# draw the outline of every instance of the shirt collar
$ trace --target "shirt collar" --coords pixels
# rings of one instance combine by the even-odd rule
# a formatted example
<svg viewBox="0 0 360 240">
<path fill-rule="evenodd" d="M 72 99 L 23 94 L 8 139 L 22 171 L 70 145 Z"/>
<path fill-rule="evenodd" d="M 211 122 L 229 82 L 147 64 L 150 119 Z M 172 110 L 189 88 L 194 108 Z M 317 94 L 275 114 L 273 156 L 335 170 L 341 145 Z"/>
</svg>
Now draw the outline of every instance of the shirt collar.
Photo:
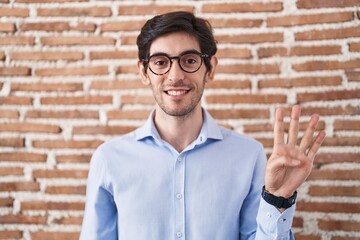
<svg viewBox="0 0 360 240">
<path fill-rule="evenodd" d="M 204 109 L 202 109 L 204 118 L 203 123 L 203 125 L 199 135 L 204 141 L 208 139 L 221 140 L 223 139 L 223 135 L 220 128 L 210 114 Z M 135 131 L 136 140 L 141 140 L 146 138 L 149 137 L 160 140 L 161 138 L 156 128 L 153 120 L 155 112 L 155 110 L 153 110 L 149 116 L 147 120 L 144 125 L 136 130 Z"/>
</svg>

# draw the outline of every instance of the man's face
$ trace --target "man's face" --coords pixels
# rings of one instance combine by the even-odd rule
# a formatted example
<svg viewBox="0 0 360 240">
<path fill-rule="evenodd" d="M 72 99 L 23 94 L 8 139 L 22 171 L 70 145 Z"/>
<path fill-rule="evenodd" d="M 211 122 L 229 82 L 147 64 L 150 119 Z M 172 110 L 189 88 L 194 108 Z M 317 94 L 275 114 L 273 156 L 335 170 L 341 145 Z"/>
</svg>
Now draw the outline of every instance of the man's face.
<svg viewBox="0 0 360 240">
<path fill-rule="evenodd" d="M 204 90 L 205 82 L 210 79 L 209 74 L 212 76 L 213 72 L 207 73 L 204 63 L 203 62 L 199 70 L 193 73 L 188 73 L 182 70 L 179 65 L 178 59 L 174 59 L 169 72 L 162 75 L 157 75 L 148 68 L 145 74 L 142 70 L 142 81 L 151 87 L 155 99 L 157 104 L 157 109 L 162 111 L 171 116 L 185 116 L 197 109 L 201 109 L 200 101 Z M 178 56 L 184 52 L 194 50 L 198 52 L 201 52 L 198 41 L 192 36 L 184 32 L 176 32 L 159 37 L 152 42 L 150 49 L 150 56 L 155 54 L 164 53 L 171 57 Z M 141 67 L 140 62 L 137 66 Z"/>
</svg>

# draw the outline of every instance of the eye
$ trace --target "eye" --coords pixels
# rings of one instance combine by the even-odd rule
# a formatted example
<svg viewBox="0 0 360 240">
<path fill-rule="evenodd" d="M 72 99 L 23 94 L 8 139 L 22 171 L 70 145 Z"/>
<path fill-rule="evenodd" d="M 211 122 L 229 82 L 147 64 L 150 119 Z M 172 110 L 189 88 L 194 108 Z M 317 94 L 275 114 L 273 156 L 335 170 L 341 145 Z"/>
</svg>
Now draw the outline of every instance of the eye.
<svg viewBox="0 0 360 240">
<path fill-rule="evenodd" d="M 182 62 L 186 65 L 195 65 L 199 63 L 197 62 L 200 62 L 199 56 L 195 54 L 187 54 L 182 57 Z"/>
<path fill-rule="evenodd" d="M 153 66 L 159 68 L 163 67 L 167 67 L 169 63 L 169 59 L 165 56 L 155 56 L 151 58 L 150 63 Z"/>
</svg>

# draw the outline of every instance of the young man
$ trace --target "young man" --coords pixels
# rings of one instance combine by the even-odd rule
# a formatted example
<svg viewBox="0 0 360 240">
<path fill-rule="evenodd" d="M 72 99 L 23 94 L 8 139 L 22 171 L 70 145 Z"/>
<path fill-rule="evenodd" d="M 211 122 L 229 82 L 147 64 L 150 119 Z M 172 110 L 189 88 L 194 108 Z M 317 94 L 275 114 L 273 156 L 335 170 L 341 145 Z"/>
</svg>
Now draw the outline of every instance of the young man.
<svg viewBox="0 0 360 240">
<path fill-rule="evenodd" d="M 100 239 L 107 240 L 115 239 L 126 240 L 160 240 L 183 239 L 194 240 L 293 239 L 291 228 L 295 207 L 296 190 L 305 180 L 310 173 L 314 157 L 326 135 L 322 132 L 313 137 L 319 119 L 318 115 L 312 115 L 307 129 L 299 145 L 297 144 L 300 107 L 295 105 L 292 109 L 288 140 L 284 143 L 284 109 L 277 109 L 274 130 L 274 151 L 267 161 L 261 144 L 251 139 L 218 126 L 206 110 L 201 107 L 201 99 L 206 83 L 213 80 L 217 61 L 215 54 L 217 49 L 211 28 L 207 21 L 195 17 L 189 12 L 173 12 L 152 18 L 143 27 L 137 41 L 139 52 L 138 66 L 142 81 L 151 88 L 156 102 L 155 108 L 144 126 L 130 133 L 105 143 L 97 149 L 92 158 L 88 179 L 86 208 L 81 235 L 82 240 Z"/>
</svg>

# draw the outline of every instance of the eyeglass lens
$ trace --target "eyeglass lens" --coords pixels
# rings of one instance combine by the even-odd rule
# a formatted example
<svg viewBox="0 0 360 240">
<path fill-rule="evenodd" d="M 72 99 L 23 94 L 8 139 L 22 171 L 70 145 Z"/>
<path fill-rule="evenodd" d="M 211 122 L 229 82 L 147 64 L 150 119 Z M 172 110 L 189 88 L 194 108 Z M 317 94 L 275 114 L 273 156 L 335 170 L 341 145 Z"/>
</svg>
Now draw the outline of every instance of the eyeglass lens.
<svg viewBox="0 0 360 240">
<path fill-rule="evenodd" d="M 177 59 L 180 67 L 183 71 L 190 73 L 196 72 L 201 66 L 202 62 L 202 58 L 200 54 L 196 53 L 188 53 L 181 55 L 178 57 L 174 57 L 170 58 L 170 57 L 164 54 L 157 55 L 150 57 L 149 62 L 149 67 L 152 72 L 159 75 L 165 74 L 170 70 L 172 63 L 172 59 Z"/>
</svg>

